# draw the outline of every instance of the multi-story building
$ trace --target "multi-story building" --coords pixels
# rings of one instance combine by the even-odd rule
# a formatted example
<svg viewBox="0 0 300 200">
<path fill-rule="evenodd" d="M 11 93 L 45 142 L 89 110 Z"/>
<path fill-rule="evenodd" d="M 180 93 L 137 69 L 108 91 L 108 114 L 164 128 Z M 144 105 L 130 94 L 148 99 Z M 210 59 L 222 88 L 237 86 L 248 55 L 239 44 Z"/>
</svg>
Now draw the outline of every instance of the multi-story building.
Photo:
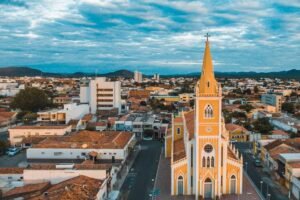
<svg viewBox="0 0 300 200">
<path fill-rule="evenodd" d="M 262 94 L 261 98 L 261 102 L 267 106 L 267 111 L 272 112 L 281 112 L 282 102 L 282 97 L 281 95 L 271 94 Z"/>
<path fill-rule="evenodd" d="M 99 113 L 97 112 L 101 111 L 108 111 L 113 109 L 117 109 L 119 113 L 121 110 L 121 82 L 119 81 L 107 81 L 106 78 L 102 77 L 98 77 L 93 80 L 90 81 L 88 85 L 81 86 L 80 91 L 80 99 L 81 103 L 89 103 L 91 112 L 93 114 Z"/>
<path fill-rule="evenodd" d="M 134 74 L 134 81 L 138 83 L 141 83 L 143 80 L 143 76 L 141 72 L 137 71 L 135 71 Z"/>
<path fill-rule="evenodd" d="M 243 160 L 241 156 L 233 146 L 229 144 L 229 134 L 225 127 L 224 120 L 222 116 L 222 91 L 221 87 L 217 82 L 214 76 L 212 60 L 209 48 L 209 43 L 207 40 L 203 60 L 202 75 L 196 86 L 195 110 L 183 113 L 173 119 L 171 137 L 167 137 L 166 142 L 166 152 L 171 152 L 171 195 L 195 195 L 195 199 L 212 199 L 221 198 L 222 194 L 242 194 L 243 172 Z"/>
</svg>

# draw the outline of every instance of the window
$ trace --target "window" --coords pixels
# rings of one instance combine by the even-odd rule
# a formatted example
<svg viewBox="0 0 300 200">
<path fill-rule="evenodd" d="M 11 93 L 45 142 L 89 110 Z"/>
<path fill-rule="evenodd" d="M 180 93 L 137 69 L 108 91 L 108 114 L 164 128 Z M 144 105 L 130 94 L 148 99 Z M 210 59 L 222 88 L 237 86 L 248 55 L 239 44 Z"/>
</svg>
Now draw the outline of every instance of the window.
<svg viewBox="0 0 300 200">
<path fill-rule="evenodd" d="M 212 145 L 208 144 L 206 145 L 205 145 L 204 150 L 206 153 L 210 153 L 214 150 L 213 149 Z"/>
<path fill-rule="evenodd" d="M 54 156 L 57 156 L 62 155 L 62 152 L 54 152 Z"/>
<path fill-rule="evenodd" d="M 211 167 L 210 166 L 210 157 L 207 157 L 207 168 Z"/>
<path fill-rule="evenodd" d="M 179 176 L 177 182 L 177 188 L 178 186 L 177 191 L 178 195 L 183 195 L 184 191 L 183 193 L 183 177 L 181 176 Z"/>
<path fill-rule="evenodd" d="M 86 152 L 82 152 L 81 155 L 82 156 L 86 156 Z"/>
<path fill-rule="evenodd" d="M 223 165 L 223 145 L 221 148 L 221 168 Z"/>
<path fill-rule="evenodd" d="M 211 167 L 214 167 L 214 157 L 212 157 L 211 160 Z"/>
<path fill-rule="evenodd" d="M 204 156 L 202 159 L 202 167 L 205 167 L 206 166 L 205 162 L 206 164 L 206 158 Z"/>
<path fill-rule="evenodd" d="M 191 167 L 193 167 L 193 146 L 191 146 Z"/>
<path fill-rule="evenodd" d="M 211 105 L 207 105 L 205 109 L 205 118 L 213 118 L 213 110 Z"/>
<path fill-rule="evenodd" d="M 210 87 L 210 82 L 207 82 L 207 87 Z"/>
<path fill-rule="evenodd" d="M 177 128 L 177 134 L 180 134 L 180 128 Z"/>
</svg>

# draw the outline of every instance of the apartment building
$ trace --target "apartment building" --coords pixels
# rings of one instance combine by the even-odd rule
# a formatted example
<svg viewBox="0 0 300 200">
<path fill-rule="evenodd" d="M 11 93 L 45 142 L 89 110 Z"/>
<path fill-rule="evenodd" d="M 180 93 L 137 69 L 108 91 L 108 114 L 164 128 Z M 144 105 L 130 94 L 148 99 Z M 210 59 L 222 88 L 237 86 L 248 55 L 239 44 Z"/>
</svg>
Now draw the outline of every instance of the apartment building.
<svg viewBox="0 0 300 200">
<path fill-rule="evenodd" d="M 267 106 L 266 108 L 268 112 L 281 112 L 282 102 L 283 99 L 281 95 L 273 94 L 262 94 L 261 98 L 261 102 Z"/>
<path fill-rule="evenodd" d="M 134 81 L 138 83 L 141 83 L 143 80 L 143 76 L 141 72 L 137 71 L 135 71 L 134 74 Z"/>
<path fill-rule="evenodd" d="M 107 81 L 106 78 L 102 77 L 98 77 L 93 80 L 90 80 L 89 84 L 81 86 L 80 91 L 80 102 L 83 103 L 89 103 L 91 112 L 93 114 L 95 114 L 101 111 L 108 111 L 113 109 L 117 109 L 119 113 L 121 110 L 121 82 L 119 81 Z"/>
</svg>

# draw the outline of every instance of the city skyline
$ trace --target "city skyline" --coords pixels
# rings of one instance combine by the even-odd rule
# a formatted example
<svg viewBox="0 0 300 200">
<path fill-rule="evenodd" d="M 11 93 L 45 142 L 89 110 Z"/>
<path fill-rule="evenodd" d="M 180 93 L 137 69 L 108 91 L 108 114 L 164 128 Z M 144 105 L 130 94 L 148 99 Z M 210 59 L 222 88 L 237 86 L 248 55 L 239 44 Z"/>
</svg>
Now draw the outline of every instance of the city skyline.
<svg viewBox="0 0 300 200">
<path fill-rule="evenodd" d="M 0 66 L 26 66 L 36 68 L 46 72 L 70 73 L 79 71 L 105 73 L 121 69 L 138 70 L 147 74 L 153 73 L 170 74 L 192 72 L 199 72 L 202 64 L 203 45 L 206 33 L 210 33 L 211 49 L 213 55 L 215 71 L 225 72 L 234 71 L 279 71 L 293 69 L 300 69 L 297 58 L 300 53 L 299 46 L 300 39 L 299 35 L 300 3 L 295 0 L 281 1 L 255 1 L 251 2 L 237 1 L 225 1 L 221 3 L 212 3 L 208 1 L 152 1 L 98 0 L 39 1 L 6 0 L 0 3 Z"/>
</svg>

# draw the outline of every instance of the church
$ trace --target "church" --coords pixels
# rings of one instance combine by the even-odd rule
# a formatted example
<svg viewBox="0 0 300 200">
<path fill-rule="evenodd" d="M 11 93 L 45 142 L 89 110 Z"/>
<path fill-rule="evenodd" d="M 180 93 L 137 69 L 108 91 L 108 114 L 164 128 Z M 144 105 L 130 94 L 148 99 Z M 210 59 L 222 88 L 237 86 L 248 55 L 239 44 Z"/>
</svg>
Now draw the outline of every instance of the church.
<svg viewBox="0 0 300 200">
<path fill-rule="evenodd" d="M 165 156 L 170 157 L 171 163 L 171 195 L 194 195 L 196 199 L 219 199 L 224 194 L 242 194 L 243 168 L 243 159 L 241 155 L 229 141 L 229 134 L 225 127 L 225 123 L 222 114 L 222 89 L 220 84 L 216 81 L 213 69 L 213 64 L 208 37 L 207 38 L 203 59 L 203 63 L 201 76 L 195 87 L 195 105 L 193 110 L 187 112 L 183 112 L 173 116 L 172 121 L 172 128 L 167 135 L 165 139 Z"/>
</svg>

